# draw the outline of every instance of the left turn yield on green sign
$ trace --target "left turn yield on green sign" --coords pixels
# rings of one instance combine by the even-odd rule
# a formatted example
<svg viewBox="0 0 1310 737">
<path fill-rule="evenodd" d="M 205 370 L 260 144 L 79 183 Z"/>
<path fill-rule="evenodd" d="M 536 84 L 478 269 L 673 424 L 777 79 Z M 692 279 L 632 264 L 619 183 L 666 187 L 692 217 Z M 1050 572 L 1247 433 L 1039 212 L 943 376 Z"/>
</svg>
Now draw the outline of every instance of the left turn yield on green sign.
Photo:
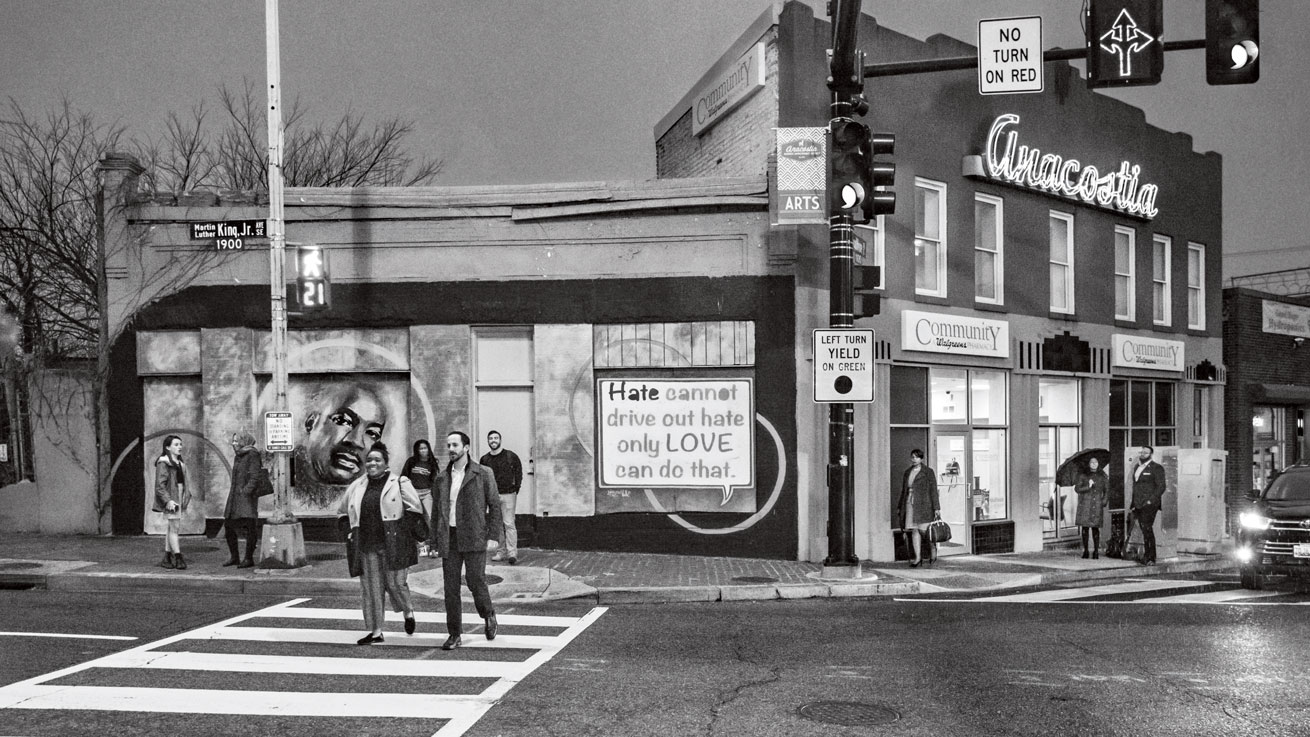
<svg viewBox="0 0 1310 737">
<path fill-rule="evenodd" d="M 874 331 L 870 329 L 846 328 L 832 328 L 813 330 L 814 399 L 816 403 L 872 402 L 874 397 Z"/>
</svg>

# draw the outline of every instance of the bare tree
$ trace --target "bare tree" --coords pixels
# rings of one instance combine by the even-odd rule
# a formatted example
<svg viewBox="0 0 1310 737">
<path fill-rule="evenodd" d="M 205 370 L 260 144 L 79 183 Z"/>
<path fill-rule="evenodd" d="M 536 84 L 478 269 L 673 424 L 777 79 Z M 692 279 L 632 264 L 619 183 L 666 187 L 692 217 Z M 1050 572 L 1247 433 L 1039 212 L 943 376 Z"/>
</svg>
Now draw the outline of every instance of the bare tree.
<svg viewBox="0 0 1310 737">
<path fill-rule="evenodd" d="M 11 97 L 0 116 L 0 308 L 14 315 L 19 327 L 19 359 L 0 362 L 10 377 L 74 359 L 89 369 L 97 449 L 95 467 L 97 512 L 101 520 L 111 501 L 104 493 L 110 464 L 107 395 L 110 349 L 119 336 L 109 332 L 104 263 L 106 259 L 102 208 L 124 205 L 102 202 L 97 164 L 105 153 L 126 148 L 135 151 L 147 170 L 139 180 L 145 189 L 179 195 L 201 188 L 267 192 L 266 112 L 253 83 L 246 81 L 240 94 L 219 88 L 222 111 L 216 134 L 210 132 L 211 115 L 203 102 L 190 109 L 189 116 L 169 115 L 161 138 L 143 143 L 126 140 L 122 127 L 100 123 L 65 100 L 42 116 L 31 116 Z M 413 124 L 394 117 L 369 126 L 361 115 L 348 112 L 334 122 L 309 124 L 302 108 L 293 102 L 283 120 L 287 138 L 284 171 L 287 186 L 405 186 L 431 183 L 442 169 L 441 161 L 412 155 L 405 149 Z M 142 287 L 122 313 L 131 315 L 160 298 L 183 289 L 223 257 L 213 250 L 176 253 L 149 274 L 141 258 L 149 232 L 134 233 L 127 253 L 139 256 L 128 268 L 136 268 Z M 38 398 L 38 410 L 67 416 L 66 396 Z M 23 401 L 32 381 L 11 381 Z"/>
<path fill-rule="evenodd" d="M 208 112 L 203 105 L 193 108 L 186 122 L 172 114 L 162 140 L 139 147 L 138 152 L 147 168 L 147 180 L 152 189 L 180 194 L 200 187 L 266 193 L 268 164 L 266 103 L 257 85 L 246 79 L 238 92 L 221 85 L 218 92 L 221 109 L 216 133 L 210 134 Z M 332 122 L 310 122 L 310 115 L 297 98 L 283 110 L 283 127 L 285 132 L 283 172 L 286 187 L 414 186 L 432 183 L 442 171 L 443 161 L 423 156 L 415 157 L 407 148 L 414 124 L 393 116 L 369 125 L 363 115 L 348 111 Z"/>
</svg>

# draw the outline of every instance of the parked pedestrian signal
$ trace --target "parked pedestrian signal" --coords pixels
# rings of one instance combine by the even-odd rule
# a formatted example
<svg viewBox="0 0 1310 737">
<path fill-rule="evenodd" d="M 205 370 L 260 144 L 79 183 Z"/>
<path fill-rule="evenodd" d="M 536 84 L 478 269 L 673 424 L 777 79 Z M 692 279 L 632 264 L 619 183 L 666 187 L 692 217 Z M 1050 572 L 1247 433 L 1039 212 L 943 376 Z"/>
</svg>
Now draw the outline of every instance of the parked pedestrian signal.
<svg viewBox="0 0 1310 737">
<path fill-rule="evenodd" d="M 1206 0 L 1206 78 L 1209 85 L 1250 84 L 1259 80 L 1259 11 L 1258 0 Z"/>
</svg>

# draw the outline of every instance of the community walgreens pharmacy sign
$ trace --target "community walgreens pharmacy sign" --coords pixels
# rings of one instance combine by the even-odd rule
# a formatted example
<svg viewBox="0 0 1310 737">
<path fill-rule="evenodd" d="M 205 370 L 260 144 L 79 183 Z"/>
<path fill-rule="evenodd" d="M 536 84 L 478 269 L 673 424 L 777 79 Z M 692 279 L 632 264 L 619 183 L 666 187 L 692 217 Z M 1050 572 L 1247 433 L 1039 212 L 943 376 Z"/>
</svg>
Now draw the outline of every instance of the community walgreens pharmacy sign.
<svg viewBox="0 0 1310 737">
<path fill-rule="evenodd" d="M 1118 334 L 1112 334 L 1112 366 L 1117 367 L 1147 369 L 1177 372 L 1183 372 L 1185 367 L 1185 346 L 1182 342 Z"/>
</svg>

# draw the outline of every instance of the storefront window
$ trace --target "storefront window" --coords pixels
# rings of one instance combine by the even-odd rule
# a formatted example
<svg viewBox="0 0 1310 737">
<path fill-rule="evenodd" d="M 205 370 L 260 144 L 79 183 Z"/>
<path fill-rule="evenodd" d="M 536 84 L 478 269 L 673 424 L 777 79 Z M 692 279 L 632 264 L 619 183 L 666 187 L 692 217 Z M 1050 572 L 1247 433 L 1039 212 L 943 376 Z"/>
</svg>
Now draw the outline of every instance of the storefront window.
<svg viewBox="0 0 1310 737">
<path fill-rule="evenodd" d="M 1124 448 L 1147 445 L 1155 447 L 1173 445 L 1176 437 L 1174 383 L 1165 381 L 1115 379 L 1111 381 L 1110 444 L 1112 464 L 1120 461 Z M 1122 490 L 1111 483 L 1111 507 L 1122 505 Z M 1117 477 L 1112 473 L 1112 481 Z"/>
<path fill-rule="evenodd" d="M 1284 407 L 1264 406 L 1256 406 L 1253 411 L 1252 420 L 1252 489 L 1262 489 L 1288 464 L 1286 436 L 1286 411 Z"/>
<path fill-rule="evenodd" d="M 930 410 L 933 427 L 935 452 L 931 457 L 941 478 L 940 487 L 943 518 L 952 524 L 1008 517 L 1007 377 L 1003 371 L 934 368 L 930 370 Z"/>
<path fill-rule="evenodd" d="M 1006 442 L 1006 429 L 974 429 L 972 440 L 972 472 L 971 501 L 974 520 L 1000 519 L 1007 516 L 1007 468 L 1008 450 Z"/>
<path fill-rule="evenodd" d="M 982 371 L 974 370 L 970 374 L 971 402 L 971 422 L 976 425 L 1005 425 L 1007 412 L 1006 399 L 1006 377 L 1003 371 Z"/>
<path fill-rule="evenodd" d="M 1054 538 L 1075 532 L 1074 519 L 1076 496 L 1071 487 L 1057 487 L 1055 481 L 1056 470 L 1064 460 L 1080 449 L 1081 423 L 1080 380 L 1074 379 L 1041 378 L 1039 382 L 1039 482 L 1042 488 L 1040 514 L 1044 537 Z"/>
<path fill-rule="evenodd" d="M 967 371 L 960 369 L 933 369 L 931 373 L 931 401 L 932 423 L 937 424 L 965 424 L 968 410 L 968 397 L 966 393 L 967 379 Z"/>
</svg>

